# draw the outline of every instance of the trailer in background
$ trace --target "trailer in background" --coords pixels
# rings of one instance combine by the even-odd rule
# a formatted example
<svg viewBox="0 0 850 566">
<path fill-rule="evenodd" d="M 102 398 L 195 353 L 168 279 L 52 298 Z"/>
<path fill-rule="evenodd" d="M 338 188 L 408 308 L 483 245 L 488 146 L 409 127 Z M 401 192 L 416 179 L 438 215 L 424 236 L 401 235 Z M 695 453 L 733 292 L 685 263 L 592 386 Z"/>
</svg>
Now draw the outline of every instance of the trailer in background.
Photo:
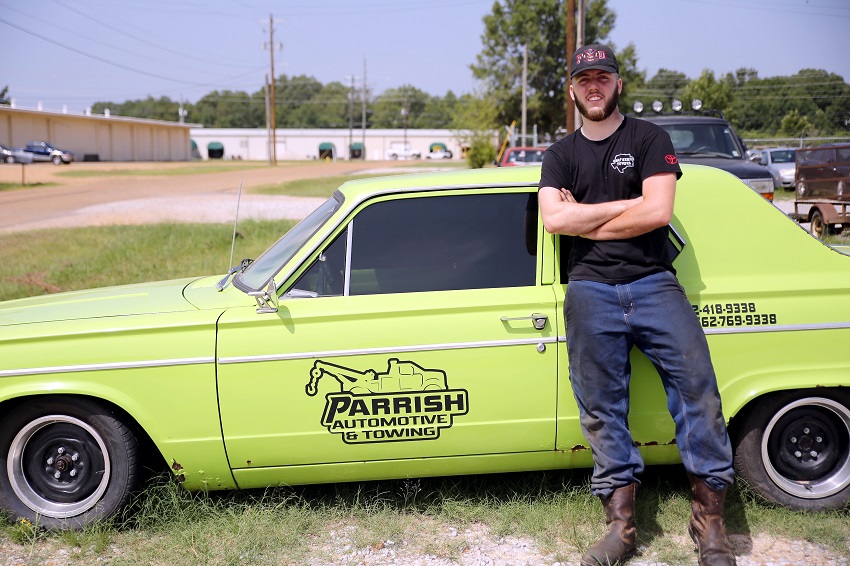
<svg viewBox="0 0 850 566">
<path fill-rule="evenodd" d="M 794 212 L 788 215 L 799 222 L 811 222 L 811 234 L 822 240 L 827 235 L 839 235 L 850 222 L 847 209 L 850 204 L 850 144 L 836 144 L 809 148 L 798 149 L 796 153 L 796 167 Z"/>
</svg>

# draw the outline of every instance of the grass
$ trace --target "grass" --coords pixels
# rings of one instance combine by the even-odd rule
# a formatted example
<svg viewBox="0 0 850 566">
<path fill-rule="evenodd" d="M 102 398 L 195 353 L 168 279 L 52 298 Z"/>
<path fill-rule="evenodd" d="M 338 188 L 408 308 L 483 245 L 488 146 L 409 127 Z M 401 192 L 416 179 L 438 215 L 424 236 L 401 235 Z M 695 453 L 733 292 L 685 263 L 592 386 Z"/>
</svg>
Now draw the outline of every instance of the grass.
<svg viewBox="0 0 850 566">
<path fill-rule="evenodd" d="M 589 494 L 587 471 L 523 473 L 276 488 L 244 492 L 188 493 L 161 475 L 151 479 L 136 498 L 128 514 L 112 522 L 96 524 L 78 532 L 49 533 L 16 518 L 0 518 L 0 546 L 34 565 L 57 560 L 74 564 L 102 561 L 112 564 L 294 564 L 306 562 L 358 564 L 364 556 L 387 548 L 401 557 L 421 553 L 448 560 L 460 560 L 480 536 L 528 538 L 549 561 L 572 562 L 602 533 L 604 520 L 601 504 Z M 224 272 L 229 259 L 232 225 L 161 224 L 52 230 L 0 235 L 0 299 L 101 286 Z M 835 559 L 850 559 L 850 512 L 799 513 L 765 504 L 742 482 L 731 489 L 727 507 L 728 530 L 745 545 L 759 534 L 806 542 L 826 548 Z M 688 487 L 680 466 L 650 467 L 638 499 L 639 542 L 644 557 L 663 564 L 695 564 L 695 557 L 685 527 L 690 512 Z M 287 221 L 241 221 L 234 260 L 256 256 L 292 225 Z M 340 179 L 327 181 L 336 188 Z"/>
<path fill-rule="evenodd" d="M 258 186 L 251 189 L 251 194 L 285 195 L 290 196 L 315 197 L 329 197 L 342 184 L 347 181 L 354 179 L 367 177 L 374 177 L 378 175 L 368 174 L 370 175 L 356 175 L 336 176 L 307 179 L 301 179 L 285 182 Z"/>
<path fill-rule="evenodd" d="M 96 177 L 131 176 L 171 176 L 190 175 L 236 171 L 263 168 L 267 168 L 268 164 L 257 162 L 235 162 L 231 163 L 209 162 L 204 162 L 175 167 L 165 166 L 157 169 L 149 168 L 135 169 L 122 167 L 98 169 L 74 169 L 55 173 L 57 177 L 81 178 Z"/>
<path fill-rule="evenodd" d="M 109 524 L 98 524 L 73 533 L 48 533 L 7 520 L 0 528 L 0 540 L 7 539 L 36 564 L 64 550 L 79 564 L 103 559 L 111 564 L 294 564 L 306 562 L 357 564 L 365 554 L 389 547 L 395 550 L 398 563 L 404 563 L 404 556 L 427 553 L 437 558 L 458 561 L 479 537 L 521 537 L 532 542 L 547 561 L 572 562 L 604 531 L 602 506 L 589 493 L 586 471 L 523 473 L 276 488 L 230 493 L 191 494 L 161 476 L 153 479 L 135 500 L 130 514 Z M 643 556 L 655 562 L 680 565 L 696 563 L 692 545 L 685 532 L 691 506 L 684 474 L 678 466 L 650 468 L 638 498 L 639 547 Z M 731 489 L 726 512 L 728 529 L 741 546 L 760 534 L 807 541 L 828 549 L 833 557 L 850 558 L 846 542 L 850 534 L 848 512 L 797 513 L 768 506 L 756 499 L 744 484 Z"/>
<path fill-rule="evenodd" d="M 231 225 L 189 224 L 160 224 L 147 226 L 108 226 L 77 229 L 45 230 L 0 235 L 0 263 L 7 266 L 0 275 L 0 301 L 36 295 L 89 288 L 221 273 L 228 269 L 233 229 Z M 260 221 L 244 220 L 239 223 L 233 263 L 245 257 L 255 258 L 293 225 L 292 221 Z"/>
<path fill-rule="evenodd" d="M 354 179 L 383 176 L 382 174 L 371 172 L 358 175 L 348 175 L 295 180 L 286 182 L 259 186 L 251 189 L 251 193 L 258 194 L 281 195 L 312 197 L 328 197 L 344 182 Z M 466 162 L 453 162 L 445 164 L 439 162 L 423 161 L 411 162 L 411 167 L 422 168 L 431 168 L 435 166 L 442 168 L 467 168 Z M 401 174 L 404 171 L 388 171 L 386 175 Z"/>
</svg>

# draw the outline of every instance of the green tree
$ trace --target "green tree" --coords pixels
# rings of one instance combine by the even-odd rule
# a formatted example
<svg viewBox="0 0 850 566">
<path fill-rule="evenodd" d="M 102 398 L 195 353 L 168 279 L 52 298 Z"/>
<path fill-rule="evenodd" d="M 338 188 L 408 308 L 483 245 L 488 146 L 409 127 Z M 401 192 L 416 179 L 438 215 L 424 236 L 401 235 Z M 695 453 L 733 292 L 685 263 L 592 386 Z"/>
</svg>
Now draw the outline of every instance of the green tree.
<svg viewBox="0 0 850 566">
<path fill-rule="evenodd" d="M 224 128 L 251 128 L 264 127 L 266 123 L 264 98 L 257 95 L 250 95 L 244 91 L 226 91 L 216 91 L 204 96 L 194 105 L 188 109 L 187 121 L 203 124 L 207 127 Z"/>
<path fill-rule="evenodd" d="M 683 92 L 683 97 L 688 101 L 698 99 L 702 101 L 704 108 L 718 110 L 724 113 L 730 105 L 732 100 L 732 88 L 730 84 L 724 80 L 718 81 L 715 77 L 714 72 L 706 69 L 702 73 L 700 77 L 688 83 Z"/>
<path fill-rule="evenodd" d="M 6 86 L 1 90 L 0 91 L 0 104 L 4 104 L 8 105 L 11 101 L 8 95 L 9 93 L 9 88 L 10 87 Z"/>
<path fill-rule="evenodd" d="M 810 136 L 814 135 L 814 129 L 812 125 L 806 117 L 801 115 L 796 108 L 784 116 L 781 121 L 780 133 L 784 135 L 797 137 Z"/>
<path fill-rule="evenodd" d="M 530 124 L 537 124 L 542 131 L 553 133 L 565 123 L 566 93 L 567 80 L 566 71 L 566 3 L 559 0 L 498 0 L 493 4 L 492 13 L 484 17 L 485 30 L 481 38 L 483 47 L 471 69 L 475 78 L 481 81 L 488 95 L 497 102 L 497 121 L 504 125 L 521 118 L 522 98 L 522 73 L 525 47 L 528 47 L 527 113 Z M 607 0 L 588 0 L 586 6 L 586 19 L 584 45 L 605 40 L 614 25 L 615 14 L 607 8 Z"/>
<path fill-rule="evenodd" d="M 484 94 L 464 95 L 458 101 L 452 115 L 452 126 L 455 131 L 455 136 L 467 149 L 466 159 L 471 168 L 481 168 L 493 162 L 496 156 L 496 150 L 493 140 L 493 124 L 498 113 L 498 107 L 493 99 Z"/>
<path fill-rule="evenodd" d="M 429 119 L 426 113 L 431 96 L 411 85 L 404 85 L 397 89 L 389 89 L 377 97 L 372 105 L 373 112 L 372 117 L 372 125 L 376 128 L 420 128 L 429 127 Z"/>
</svg>

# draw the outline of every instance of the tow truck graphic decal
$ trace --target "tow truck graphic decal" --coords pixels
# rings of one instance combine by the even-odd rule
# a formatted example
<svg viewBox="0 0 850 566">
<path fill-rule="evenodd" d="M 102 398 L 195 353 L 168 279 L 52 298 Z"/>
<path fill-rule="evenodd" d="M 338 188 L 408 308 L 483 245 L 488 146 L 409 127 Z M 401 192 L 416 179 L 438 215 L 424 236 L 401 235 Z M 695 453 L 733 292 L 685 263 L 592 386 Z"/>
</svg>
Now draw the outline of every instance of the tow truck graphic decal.
<svg viewBox="0 0 850 566">
<path fill-rule="evenodd" d="M 424 368 L 413 362 L 390 358 L 386 373 L 379 373 L 372 369 L 361 372 L 354 369 L 319 360 L 315 361 L 310 371 L 310 379 L 305 389 L 308 396 L 317 396 L 319 380 L 326 375 L 334 377 L 340 385 L 340 392 L 328 393 L 321 423 L 331 434 L 339 434 L 345 443 L 350 444 L 438 439 L 442 429 L 451 427 L 455 416 L 465 415 L 468 411 L 468 392 L 462 389 L 448 389 L 445 371 Z"/>
</svg>

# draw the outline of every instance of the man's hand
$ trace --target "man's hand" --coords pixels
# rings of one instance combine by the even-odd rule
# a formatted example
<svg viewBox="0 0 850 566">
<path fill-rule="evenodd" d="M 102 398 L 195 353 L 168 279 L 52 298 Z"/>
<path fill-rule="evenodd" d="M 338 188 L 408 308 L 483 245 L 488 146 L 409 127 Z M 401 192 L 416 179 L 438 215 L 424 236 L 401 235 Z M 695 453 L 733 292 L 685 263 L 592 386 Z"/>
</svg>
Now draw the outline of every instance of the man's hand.
<svg viewBox="0 0 850 566">
<path fill-rule="evenodd" d="M 651 176 L 644 180 L 642 190 L 644 195 L 634 207 L 580 235 L 586 238 L 596 240 L 619 240 L 638 236 L 669 224 L 672 218 L 674 203 L 676 180 L 676 174 L 664 172 Z"/>
<path fill-rule="evenodd" d="M 573 194 L 566 188 L 542 187 L 538 193 L 538 200 L 545 229 L 550 233 L 576 236 L 586 234 L 596 229 L 634 207 L 643 202 L 643 196 L 633 199 L 591 204 L 585 204 L 577 202 Z"/>
</svg>

